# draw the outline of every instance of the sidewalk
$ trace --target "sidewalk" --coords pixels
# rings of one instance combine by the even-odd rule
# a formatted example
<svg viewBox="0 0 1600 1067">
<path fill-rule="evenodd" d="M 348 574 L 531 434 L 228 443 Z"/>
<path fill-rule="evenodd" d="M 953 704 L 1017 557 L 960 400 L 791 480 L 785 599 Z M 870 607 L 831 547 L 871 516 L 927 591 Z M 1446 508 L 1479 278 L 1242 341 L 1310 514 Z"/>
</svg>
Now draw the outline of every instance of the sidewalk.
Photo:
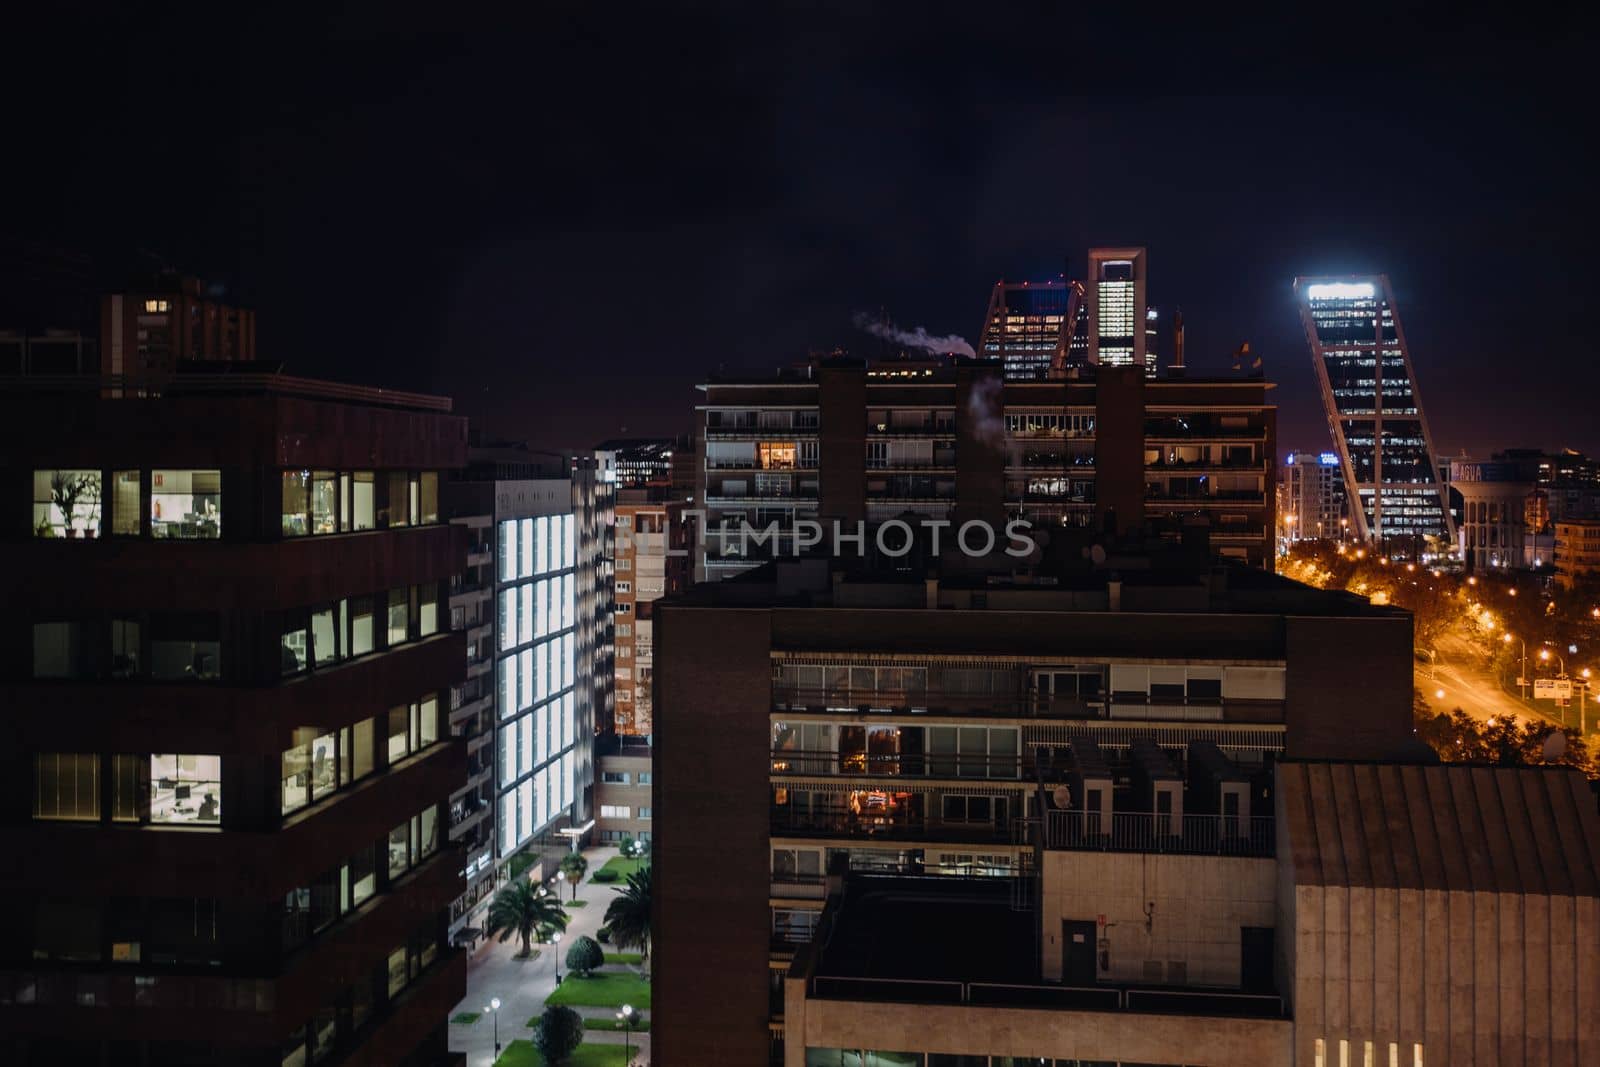
<svg viewBox="0 0 1600 1067">
<path fill-rule="evenodd" d="M 449 1050 L 467 1054 L 467 1067 L 491 1067 L 494 1061 L 494 1020 L 484 1008 L 492 997 L 500 997 L 499 1038 L 502 1049 L 515 1039 L 531 1039 L 533 1033 L 525 1024 L 543 1012 L 545 998 L 554 990 L 559 952 L 562 975 L 566 976 L 565 951 L 581 935 L 595 937 L 609 902 L 615 895 L 611 885 L 593 883 L 591 875 L 619 853 L 613 846 L 584 849 L 590 867 L 577 892 L 577 898 L 588 905 L 568 910 L 570 921 L 559 946 L 534 946 L 540 953 L 534 960 L 515 959 L 521 943 L 514 933 L 504 944 L 488 938 L 468 957 L 468 994 L 452 1013 L 477 1012 L 481 1018 L 470 1024 L 449 1026 Z M 649 1033 L 634 1033 L 631 1039 L 635 1065 L 649 1062 Z M 585 1044 L 623 1044 L 625 1035 L 619 1032 L 585 1031 Z M 564 878 L 551 887 L 559 891 L 563 902 L 569 902 L 573 891 Z M 576 1008 L 580 1015 L 612 1017 L 612 1010 L 603 1008 Z M 602 945 L 607 952 L 617 951 L 616 946 Z"/>
</svg>

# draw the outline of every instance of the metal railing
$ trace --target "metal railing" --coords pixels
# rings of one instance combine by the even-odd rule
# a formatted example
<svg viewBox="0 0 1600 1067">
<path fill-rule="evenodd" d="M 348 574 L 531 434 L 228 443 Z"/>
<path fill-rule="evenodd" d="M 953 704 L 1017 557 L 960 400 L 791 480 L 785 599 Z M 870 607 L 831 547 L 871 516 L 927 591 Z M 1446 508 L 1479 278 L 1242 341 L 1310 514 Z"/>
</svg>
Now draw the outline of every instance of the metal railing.
<svg viewBox="0 0 1600 1067">
<path fill-rule="evenodd" d="M 812 977 L 809 995 L 818 999 L 1011 1007 L 1033 1007 L 1062 1010 L 1275 1018 L 1287 1016 L 1282 996 L 1217 990 L 1156 989 L 1118 986 L 1075 986 L 827 976 Z"/>
<path fill-rule="evenodd" d="M 1270 719 L 1275 710 L 1281 719 L 1282 700 L 1226 699 L 1215 697 L 1137 699 L 1106 693 L 1087 698 L 1018 693 L 967 694 L 924 690 L 898 691 L 841 687 L 828 689 L 773 685 L 772 711 L 815 714 L 866 712 L 887 715 L 931 715 L 970 718 L 1012 718 L 1101 720 L 1121 718 L 1190 721 L 1216 721 L 1230 718 L 1230 710 L 1249 722 Z"/>
<path fill-rule="evenodd" d="M 319 399 L 343 400 L 448 413 L 453 407 L 451 398 L 269 373 L 225 373 L 180 373 L 168 375 L 10 375 L 0 376 L 0 389 L 46 392 L 80 392 L 103 391 L 114 396 L 145 397 L 265 393 Z"/>
<path fill-rule="evenodd" d="M 1245 817 L 1209 814 L 1113 813 L 1108 821 L 1095 813 L 1056 810 L 1047 813 L 1046 846 L 1057 850 L 1104 851 L 1270 857 L 1276 852 L 1273 817 Z"/>
</svg>

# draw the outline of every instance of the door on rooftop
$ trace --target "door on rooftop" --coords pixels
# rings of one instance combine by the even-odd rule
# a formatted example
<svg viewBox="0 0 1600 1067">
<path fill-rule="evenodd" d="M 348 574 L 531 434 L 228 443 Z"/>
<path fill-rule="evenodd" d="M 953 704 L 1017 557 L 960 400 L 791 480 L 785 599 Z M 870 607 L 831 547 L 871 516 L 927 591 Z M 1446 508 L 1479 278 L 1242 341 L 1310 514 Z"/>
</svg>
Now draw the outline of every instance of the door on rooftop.
<svg viewBox="0 0 1600 1067">
<path fill-rule="evenodd" d="M 1094 921 L 1062 920 L 1063 960 L 1063 983 L 1068 986 L 1093 987 L 1097 980 L 1096 960 L 1097 944 L 1097 927 Z"/>
<path fill-rule="evenodd" d="M 1274 992 L 1274 944 L 1275 932 L 1273 927 L 1241 927 L 1241 988 L 1244 992 L 1268 994 Z"/>
</svg>

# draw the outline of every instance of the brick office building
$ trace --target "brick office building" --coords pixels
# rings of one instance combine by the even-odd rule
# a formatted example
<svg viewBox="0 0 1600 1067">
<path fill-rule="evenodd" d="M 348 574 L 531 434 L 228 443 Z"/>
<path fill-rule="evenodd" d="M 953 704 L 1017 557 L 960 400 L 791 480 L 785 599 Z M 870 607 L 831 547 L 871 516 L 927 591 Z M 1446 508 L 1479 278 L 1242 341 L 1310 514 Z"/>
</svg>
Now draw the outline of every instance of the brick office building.
<svg viewBox="0 0 1600 1067">
<path fill-rule="evenodd" d="M 12 385 L 0 394 L 4 499 L 0 522 L 13 580 L 0 699 L 10 714 L 2 815 L 5 855 L 0 1011 L 8 1063 L 446 1064 L 446 1016 L 465 991 L 465 958 L 446 943 L 449 902 L 461 891 L 463 854 L 445 838 L 446 800 L 466 775 L 465 745 L 447 730 L 448 693 L 466 671 L 465 640 L 444 617 L 447 583 L 465 564 L 467 531 L 440 521 L 439 488 L 444 473 L 466 463 L 466 425 L 443 399 L 268 375 L 179 375 L 156 396 L 112 400 L 101 379 Z"/>
</svg>

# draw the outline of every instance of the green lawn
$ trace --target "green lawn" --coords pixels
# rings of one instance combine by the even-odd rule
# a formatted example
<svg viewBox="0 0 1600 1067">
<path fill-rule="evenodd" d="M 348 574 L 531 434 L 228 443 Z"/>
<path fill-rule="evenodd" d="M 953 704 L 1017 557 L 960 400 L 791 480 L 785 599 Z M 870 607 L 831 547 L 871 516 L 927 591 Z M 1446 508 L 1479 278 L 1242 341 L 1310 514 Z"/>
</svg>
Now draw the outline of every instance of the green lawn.
<svg viewBox="0 0 1600 1067">
<path fill-rule="evenodd" d="M 603 957 L 606 964 L 637 965 L 642 963 L 642 954 L 637 952 L 606 952 Z"/>
<path fill-rule="evenodd" d="M 578 899 L 567 902 L 564 906 L 569 909 L 586 907 L 588 905 L 588 901 L 583 899 Z"/>
<path fill-rule="evenodd" d="M 624 1045 L 598 1044 L 580 1046 L 573 1055 L 565 1061 L 565 1067 L 627 1067 Z M 530 1040 L 518 1039 L 510 1042 L 505 1051 L 495 1062 L 495 1067 L 544 1067 L 544 1060 Z M 633 1055 L 637 1056 L 639 1050 L 633 1049 Z"/>
<path fill-rule="evenodd" d="M 476 1022 L 480 1017 L 480 1013 L 474 1012 L 460 1012 L 453 1016 L 449 1022 L 460 1025 L 468 1025 Z"/>
<path fill-rule="evenodd" d="M 622 1032 L 625 1028 L 621 1021 L 612 1016 L 597 1018 L 585 1018 L 584 1023 L 584 1029 Z M 636 1019 L 631 1029 L 633 1033 L 648 1032 L 650 1028 L 649 1018 Z"/>
<path fill-rule="evenodd" d="M 546 1005 L 558 1005 L 620 1008 L 625 1002 L 641 1010 L 648 1010 L 651 1005 L 651 984 L 641 976 L 631 973 L 598 973 L 588 978 L 566 977 L 562 983 L 546 1000 Z"/>
<path fill-rule="evenodd" d="M 650 861 L 648 857 L 633 859 L 617 856 L 607 861 L 600 869 L 617 872 L 617 881 L 610 884 L 622 885 L 629 875 L 649 865 Z"/>
</svg>

